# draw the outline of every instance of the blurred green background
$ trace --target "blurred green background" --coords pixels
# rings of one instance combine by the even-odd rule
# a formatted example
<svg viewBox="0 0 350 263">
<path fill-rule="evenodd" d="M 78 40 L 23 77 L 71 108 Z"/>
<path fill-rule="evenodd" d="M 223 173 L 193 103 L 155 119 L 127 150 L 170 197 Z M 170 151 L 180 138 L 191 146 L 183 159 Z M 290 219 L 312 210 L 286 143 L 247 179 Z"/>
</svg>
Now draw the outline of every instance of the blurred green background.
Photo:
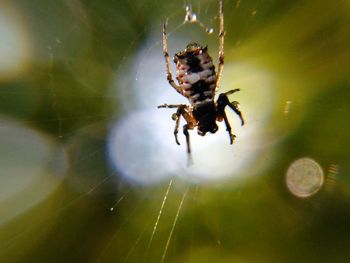
<svg viewBox="0 0 350 263">
<path fill-rule="evenodd" d="M 188 168 L 175 169 L 156 183 L 148 184 L 131 182 L 111 159 L 109 149 L 111 129 L 132 112 L 156 107 L 160 103 L 177 103 L 178 97 L 167 84 L 161 42 L 162 23 L 168 19 L 169 45 L 171 54 L 184 48 L 184 44 L 194 41 L 206 42 L 213 57 L 217 62 L 218 1 L 188 1 L 201 23 L 215 30 L 210 36 L 196 23 L 183 23 L 186 11 L 184 2 L 147 0 L 123 1 L 94 0 L 24 1 L 0 1 L 0 262 L 344 262 L 350 261 L 350 166 L 348 148 L 350 144 L 350 1 L 325 1 L 225 0 L 225 67 L 221 90 L 228 90 L 234 85 L 242 90 L 238 97 L 248 124 L 240 129 L 237 144 L 229 147 L 224 131 L 214 135 L 225 140 L 216 147 L 256 148 L 256 141 L 248 135 L 257 131 L 260 144 L 253 157 L 237 149 L 230 163 L 247 162 L 244 168 L 231 173 L 237 179 L 212 180 L 203 184 L 185 180 Z M 316 160 L 322 172 L 309 172 L 324 179 L 313 195 L 302 197 L 288 189 L 286 182 L 288 168 L 294 161 L 306 157 Z M 134 129 L 137 136 L 126 136 L 124 145 L 112 144 L 123 153 L 130 143 L 150 140 L 147 135 Z M 143 155 L 152 155 L 160 145 L 153 145 L 153 150 L 128 155 L 131 165 L 138 164 Z M 151 89 L 158 84 L 175 97 L 153 99 L 159 92 Z M 160 139 L 165 145 L 173 144 L 171 114 L 168 110 L 169 138 Z M 163 163 L 172 164 L 173 155 L 154 156 Z M 158 169 L 154 162 L 143 164 L 145 171 Z M 220 172 L 231 171 L 228 163 L 219 166 Z M 176 147 L 185 162 L 185 147 Z M 294 173 L 304 175 L 308 170 L 303 167 Z M 151 75 L 145 73 L 144 68 L 156 69 Z M 155 120 L 157 115 L 148 115 L 146 122 Z M 218 152 L 218 165 L 225 154 Z M 207 137 L 199 142 L 205 146 Z M 200 147 L 196 141 L 192 147 Z M 160 168 L 157 176 L 163 176 Z"/>
</svg>

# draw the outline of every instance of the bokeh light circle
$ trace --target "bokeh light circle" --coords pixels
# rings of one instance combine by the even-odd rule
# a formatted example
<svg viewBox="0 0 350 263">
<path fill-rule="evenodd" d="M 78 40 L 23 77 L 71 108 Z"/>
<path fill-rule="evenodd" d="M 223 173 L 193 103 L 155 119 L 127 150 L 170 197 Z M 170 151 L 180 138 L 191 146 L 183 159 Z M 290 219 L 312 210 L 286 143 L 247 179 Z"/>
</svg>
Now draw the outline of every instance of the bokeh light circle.
<svg viewBox="0 0 350 263">
<path fill-rule="evenodd" d="M 178 161 L 169 142 L 168 146 L 161 141 L 164 140 L 173 140 L 170 135 L 165 129 L 167 129 L 160 123 L 161 119 L 155 111 L 149 110 L 130 113 L 121 120 L 117 122 L 111 130 L 109 138 L 108 151 L 110 159 L 115 168 L 128 180 L 144 184 L 150 184 L 164 180 L 170 175 L 175 172 L 175 163 Z"/>
<path fill-rule="evenodd" d="M 324 174 L 322 169 L 320 165 L 314 160 L 310 158 L 302 158 L 293 162 L 289 167 L 287 171 L 286 178 L 286 183 L 289 190 L 292 194 L 298 197 L 309 197 L 317 193 L 321 188 L 324 182 Z"/>
<path fill-rule="evenodd" d="M 0 175 L 0 212 L 1 216 L 0 220 L 0 224 L 5 222 L 27 210 L 41 201 L 54 191 L 62 179 L 67 164 L 65 158 L 64 150 L 56 145 L 49 137 L 33 129 L 5 119 L 1 119 L 0 134 Z"/>
</svg>

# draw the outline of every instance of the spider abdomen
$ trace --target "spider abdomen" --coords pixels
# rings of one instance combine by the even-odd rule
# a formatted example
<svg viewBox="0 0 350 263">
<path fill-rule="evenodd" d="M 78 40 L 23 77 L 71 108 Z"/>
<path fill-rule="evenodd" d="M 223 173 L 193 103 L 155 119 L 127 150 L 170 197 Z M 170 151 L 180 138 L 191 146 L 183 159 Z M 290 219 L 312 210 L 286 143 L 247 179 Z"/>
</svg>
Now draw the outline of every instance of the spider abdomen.
<svg viewBox="0 0 350 263">
<path fill-rule="evenodd" d="M 195 43 L 191 43 L 184 51 L 175 54 L 174 61 L 176 64 L 177 69 L 176 73 L 176 77 L 183 92 L 182 94 L 188 98 L 192 106 L 196 107 L 200 107 L 213 101 L 215 94 L 216 72 L 211 58 L 207 51 L 207 47 L 203 48 L 199 45 Z"/>
</svg>

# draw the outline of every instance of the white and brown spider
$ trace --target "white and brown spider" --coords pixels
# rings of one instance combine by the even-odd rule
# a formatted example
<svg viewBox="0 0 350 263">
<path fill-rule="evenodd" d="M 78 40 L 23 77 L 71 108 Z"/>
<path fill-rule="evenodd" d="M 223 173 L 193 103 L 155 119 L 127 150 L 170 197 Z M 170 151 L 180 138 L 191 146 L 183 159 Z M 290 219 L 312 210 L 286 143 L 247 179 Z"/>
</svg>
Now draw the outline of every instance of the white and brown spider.
<svg viewBox="0 0 350 263">
<path fill-rule="evenodd" d="M 244 120 L 239 109 L 239 103 L 236 101 L 230 102 L 227 96 L 240 90 L 236 89 L 220 94 L 215 103 L 214 99 L 217 90 L 224 66 L 224 23 L 223 0 L 219 0 L 219 20 L 220 24 L 219 39 L 219 60 L 218 71 L 216 72 L 212 59 L 208 53 L 207 46 L 203 47 L 197 43 L 190 43 L 183 51 L 176 53 L 173 59 L 177 67 L 176 76 L 178 84 L 174 82 L 170 68 L 170 60 L 167 47 L 167 43 L 166 24 L 163 25 L 163 51 L 166 64 L 167 76 L 170 85 L 179 93 L 189 100 L 190 105 L 182 104 L 173 105 L 165 104 L 158 106 L 158 108 L 177 108 L 177 112 L 173 114 L 173 118 L 176 122 L 174 132 L 176 143 L 180 145 L 177 136 L 181 115 L 187 122 L 183 127 L 183 132 L 186 137 L 188 160 L 191 161 L 191 154 L 190 139 L 188 130 L 193 130 L 196 126 L 199 135 L 203 136 L 208 132 L 215 133 L 218 129 L 216 122 L 224 120 L 230 139 L 230 143 L 232 144 L 236 136 L 231 133 L 231 128 L 225 112 L 225 107 L 228 106 L 238 115 L 241 121 L 241 125 L 244 125 Z"/>
</svg>

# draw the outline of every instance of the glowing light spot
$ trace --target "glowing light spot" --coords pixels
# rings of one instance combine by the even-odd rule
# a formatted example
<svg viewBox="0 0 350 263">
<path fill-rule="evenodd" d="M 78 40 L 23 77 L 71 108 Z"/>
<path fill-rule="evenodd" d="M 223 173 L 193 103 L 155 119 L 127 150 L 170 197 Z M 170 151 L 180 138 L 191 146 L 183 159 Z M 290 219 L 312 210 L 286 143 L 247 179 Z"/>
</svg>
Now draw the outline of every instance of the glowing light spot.
<svg viewBox="0 0 350 263">
<path fill-rule="evenodd" d="M 214 30 L 212 29 L 214 28 L 209 28 L 208 30 L 207 28 L 207 33 L 210 34 L 212 34 Z"/>
<path fill-rule="evenodd" d="M 286 179 L 287 186 L 290 192 L 295 196 L 304 198 L 313 195 L 318 192 L 321 188 L 324 182 L 324 175 L 323 171 L 321 167 L 317 162 L 312 159 L 308 158 L 301 158 L 292 163 L 287 170 Z"/>
<path fill-rule="evenodd" d="M 168 177 L 174 170 L 174 165 L 175 161 L 171 150 L 162 143 L 163 136 L 169 140 L 174 140 L 168 135 L 167 137 L 164 127 L 161 123 L 162 118 L 153 110 L 132 113 L 118 122 L 111 131 L 109 140 L 108 149 L 109 155 L 112 162 L 116 169 L 120 171 L 123 176 L 130 181 L 145 184 L 150 184 L 161 181 Z"/>
<path fill-rule="evenodd" d="M 30 43 L 28 33 L 22 20 L 22 15 L 18 14 L 17 10 L 10 6 L 10 4 L 6 4 L 2 3 L 0 10 L 0 79 L 7 79 L 12 77 L 22 72 L 27 66 L 31 56 L 30 47 Z"/>
<path fill-rule="evenodd" d="M 205 30 L 208 34 L 212 34 L 214 30 L 212 29 L 214 28 L 208 28 L 197 18 L 197 14 L 193 12 L 192 11 L 191 7 L 188 5 L 186 5 L 186 9 L 185 7 L 186 13 L 185 18 L 183 23 L 196 23 Z"/>
<path fill-rule="evenodd" d="M 340 166 L 335 164 L 331 164 L 328 170 L 328 172 L 325 181 L 325 190 L 328 192 L 332 192 L 336 189 L 337 181 L 337 177 L 339 173 Z"/>
<path fill-rule="evenodd" d="M 291 105 L 292 103 L 292 101 L 286 101 L 284 110 L 284 114 L 287 116 L 289 114 Z"/>
<path fill-rule="evenodd" d="M 192 23 L 197 21 L 197 15 L 194 13 L 192 11 L 189 5 L 186 6 L 186 11 L 185 22 L 189 22 Z"/>
<path fill-rule="evenodd" d="M 197 21 L 197 15 L 194 13 L 188 13 L 186 16 L 186 21 L 189 22 L 193 23 Z"/>
</svg>

